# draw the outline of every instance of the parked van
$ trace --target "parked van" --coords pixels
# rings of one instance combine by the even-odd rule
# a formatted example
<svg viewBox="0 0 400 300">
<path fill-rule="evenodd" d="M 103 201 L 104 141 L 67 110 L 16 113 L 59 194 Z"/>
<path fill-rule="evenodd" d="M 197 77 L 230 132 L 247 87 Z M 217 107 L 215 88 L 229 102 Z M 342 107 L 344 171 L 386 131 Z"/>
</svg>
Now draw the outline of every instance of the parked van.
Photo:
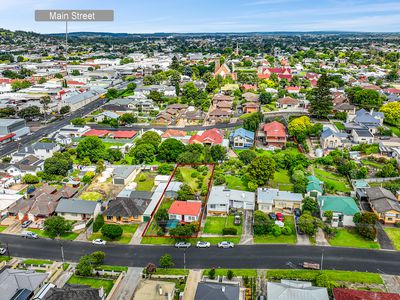
<svg viewBox="0 0 400 300">
<path fill-rule="evenodd" d="M 37 239 L 38 237 L 39 236 L 35 233 L 30 231 L 26 231 L 22 232 L 21 236 L 25 238 L 32 239 Z"/>
</svg>

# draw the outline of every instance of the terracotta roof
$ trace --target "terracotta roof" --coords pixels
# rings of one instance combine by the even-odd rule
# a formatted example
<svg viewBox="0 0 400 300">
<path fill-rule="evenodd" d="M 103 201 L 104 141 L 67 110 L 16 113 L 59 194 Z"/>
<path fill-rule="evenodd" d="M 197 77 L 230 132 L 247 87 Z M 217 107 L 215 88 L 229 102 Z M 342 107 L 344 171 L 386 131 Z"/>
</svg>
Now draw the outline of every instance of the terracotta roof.
<svg viewBox="0 0 400 300">
<path fill-rule="evenodd" d="M 389 88 L 385 89 L 385 92 L 390 93 L 396 94 L 400 94 L 400 89 L 392 88 Z"/>
<path fill-rule="evenodd" d="M 223 140 L 224 132 L 218 129 L 214 128 L 209 130 L 204 131 L 201 135 L 197 135 L 197 134 L 191 137 L 189 141 L 190 144 L 197 143 L 195 142 L 202 143 L 221 144 Z"/>
<path fill-rule="evenodd" d="M 354 290 L 342 288 L 334 288 L 333 293 L 335 300 L 400 300 L 400 294 L 381 292 L 376 292 L 360 290 Z"/>
<path fill-rule="evenodd" d="M 299 91 L 300 89 L 300 87 L 296 86 L 290 86 L 286 87 L 286 90 L 291 91 Z"/>
<path fill-rule="evenodd" d="M 166 130 L 161 136 L 163 138 L 179 137 L 183 137 L 186 136 L 186 132 L 185 131 L 170 129 Z"/>
<path fill-rule="evenodd" d="M 186 201 L 174 201 L 168 211 L 169 214 L 181 215 L 185 215 L 198 216 L 200 212 L 201 208 L 201 201 L 192 201 L 194 202 Z"/>
<path fill-rule="evenodd" d="M 82 135 L 86 137 L 87 136 L 93 136 L 102 137 L 106 136 L 109 132 L 108 130 L 102 130 L 92 129 L 90 130 L 84 134 Z"/>
<path fill-rule="evenodd" d="M 130 139 L 134 137 L 137 133 L 138 132 L 131 130 L 133 131 L 110 131 L 109 134 L 110 137 L 115 138 Z"/>
<path fill-rule="evenodd" d="M 299 102 L 298 100 L 291 97 L 286 97 L 282 98 L 279 98 L 277 102 L 281 104 L 298 104 Z"/>
<path fill-rule="evenodd" d="M 275 121 L 273 121 L 273 122 L 265 124 L 263 127 L 263 130 L 267 136 L 278 137 L 286 137 L 285 127 L 282 123 Z"/>
</svg>

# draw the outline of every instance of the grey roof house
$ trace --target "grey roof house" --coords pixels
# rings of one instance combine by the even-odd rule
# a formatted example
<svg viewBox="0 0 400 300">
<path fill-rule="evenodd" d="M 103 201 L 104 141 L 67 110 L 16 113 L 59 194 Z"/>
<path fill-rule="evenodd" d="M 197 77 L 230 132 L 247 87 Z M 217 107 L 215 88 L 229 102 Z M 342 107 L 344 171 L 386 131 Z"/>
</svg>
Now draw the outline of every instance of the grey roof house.
<svg viewBox="0 0 400 300">
<path fill-rule="evenodd" d="M 238 284 L 227 284 L 223 283 L 205 282 L 199 282 L 197 287 L 195 296 L 194 300 L 240 300 L 240 288 Z"/>
<path fill-rule="evenodd" d="M 126 165 L 128 166 L 118 166 L 114 168 L 113 173 L 113 184 L 118 184 L 125 185 L 132 181 L 136 175 L 140 172 L 140 166 L 132 166 Z"/>
<path fill-rule="evenodd" d="M 143 215 L 150 202 L 150 199 L 132 198 L 117 198 L 117 199 L 109 201 L 108 206 L 103 213 L 105 222 L 112 222 L 116 223 L 125 222 L 143 222 Z"/>
<path fill-rule="evenodd" d="M 5 300 L 16 299 L 21 300 L 30 299 L 31 295 L 38 289 L 47 277 L 49 275 L 46 273 L 40 273 L 30 270 L 5 269 L 0 274 L 0 300 Z"/>
<path fill-rule="evenodd" d="M 296 300 L 300 299 L 305 300 L 329 300 L 327 288 L 323 287 L 318 287 L 312 286 L 311 282 L 300 281 L 284 280 L 279 283 L 273 282 L 267 282 L 267 299 L 282 300 Z"/>
<path fill-rule="evenodd" d="M 296 208 L 300 208 L 303 198 L 302 193 L 295 193 L 287 191 L 281 191 L 277 189 L 261 188 L 257 188 L 257 197 L 258 209 L 265 212 L 280 211 L 288 210 L 291 212 Z"/>
<path fill-rule="evenodd" d="M 87 220 L 91 218 L 95 218 L 100 212 L 101 208 L 101 203 L 94 201 L 88 201 L 76 199 L 61 199 L 58 204 L 55 210 L 56 214 L 63 217 L 68 220 L 78 220 L 82 221 Z"/>
<path fill-rule="evenodd" d="M 254 210 L 255 204 L 255 193 L 251 192 L 236 190 L 231 190 L 223 186 L 212 186 L 207 203 L 207 212 L 210 214 L 228 214 L 230 208 L 242 209 L 247 210 Z"/>
<path fill-rule="evenodd" d="M 83 285 L 75 285 L 66 284 L 62 288 L 54 287 L 49 290 L 44 296 L 43 300 L 78 300 L 76 299 L 83 300 L 101 300 L 105 299 L 105 295 L 103 289 L 95 289 L 89 286 Z"/>
</svg>

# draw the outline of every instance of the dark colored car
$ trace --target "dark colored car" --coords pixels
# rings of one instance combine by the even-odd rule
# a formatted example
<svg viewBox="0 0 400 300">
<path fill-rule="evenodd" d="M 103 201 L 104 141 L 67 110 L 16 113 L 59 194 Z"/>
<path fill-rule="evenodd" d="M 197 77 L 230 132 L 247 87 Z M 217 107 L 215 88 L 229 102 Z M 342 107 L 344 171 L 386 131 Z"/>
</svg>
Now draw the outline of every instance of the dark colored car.
<svg viewBox="0 0 400 300">
<path fill-rule="evenodd" d="M 269 213 L 268 215 L 272 220 L 276 220 L 277 218 L 275 214 L 276 213 Z"/>
<path fill-rule="evenodd" d="M 294 215 L 297 217 L 301 216 L 301 210 L 299 208 L 295 208 L 294 211 Z"/>
</svg>

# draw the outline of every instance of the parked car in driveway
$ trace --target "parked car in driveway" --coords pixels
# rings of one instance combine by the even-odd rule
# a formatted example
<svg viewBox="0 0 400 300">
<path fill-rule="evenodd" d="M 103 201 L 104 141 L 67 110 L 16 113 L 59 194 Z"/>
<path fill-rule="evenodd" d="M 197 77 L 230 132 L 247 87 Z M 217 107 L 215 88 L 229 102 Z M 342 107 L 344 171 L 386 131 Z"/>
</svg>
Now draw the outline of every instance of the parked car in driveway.
<svg viewBox="0 0 400 300">
<path fill-rule="evenodd" d="M 284 215 L 283 214 L 278 212 L 279 213 L 274 214 L 276 215 L 276 219 L 279 221 L 284 221 Z"/>
<path fill-rule="evenodd" d="M 22 228 L 28 228 L 29 226 L 32 222 L 31 220 L 28 220 L 24 221 L 21 225 Z"/>
<path fill-rule="evenodd" d="M 210 244 L 209 242 L 199 241 L 198 241 L 196 245 L 197 248 L 210 248 Z"/>
<path fill-rule="evenodd" d="M 6 253 L 6 249 L 4 248 L 0 248 L 0 255 L 4 255 Z"/>
<path fill-rule="evenodd" d="M 235 215 L 234 220 L 234 225 L 240 225 L 241 223 L 241 216 L 239 215 Z"/>
<path fill-rule="evenodd" d="M 268 215 L 272 220 L 276 220 L 277 218 L 275 214 L 276 213 L 269 213 Z"/>
<path fill-rule="evenodd" d="M 25 231 L 21 233 L 21 236 L 28 239 L 38 239 L 38 235 L 36 233 L 29 231 Z"/>
<path fill-rule="evenodd" d="M 223 241 L 218 243 L 218 248 L 232 248 L 234 247 L 234 243 L 226 241 Z"/>
<path fill-rule="evenodd" d="M 185 242 L 179 242 L 175 244 L 175 247 L 178 248 L 189 248 L 191 245 L 191 243 Z"/>
<path fill-rule="evenodd" d="M 92 241 L 92 244 L 99 245 L 106 245 L 106 241 L 101 239 L 96 239 Z"/>
</svg>

